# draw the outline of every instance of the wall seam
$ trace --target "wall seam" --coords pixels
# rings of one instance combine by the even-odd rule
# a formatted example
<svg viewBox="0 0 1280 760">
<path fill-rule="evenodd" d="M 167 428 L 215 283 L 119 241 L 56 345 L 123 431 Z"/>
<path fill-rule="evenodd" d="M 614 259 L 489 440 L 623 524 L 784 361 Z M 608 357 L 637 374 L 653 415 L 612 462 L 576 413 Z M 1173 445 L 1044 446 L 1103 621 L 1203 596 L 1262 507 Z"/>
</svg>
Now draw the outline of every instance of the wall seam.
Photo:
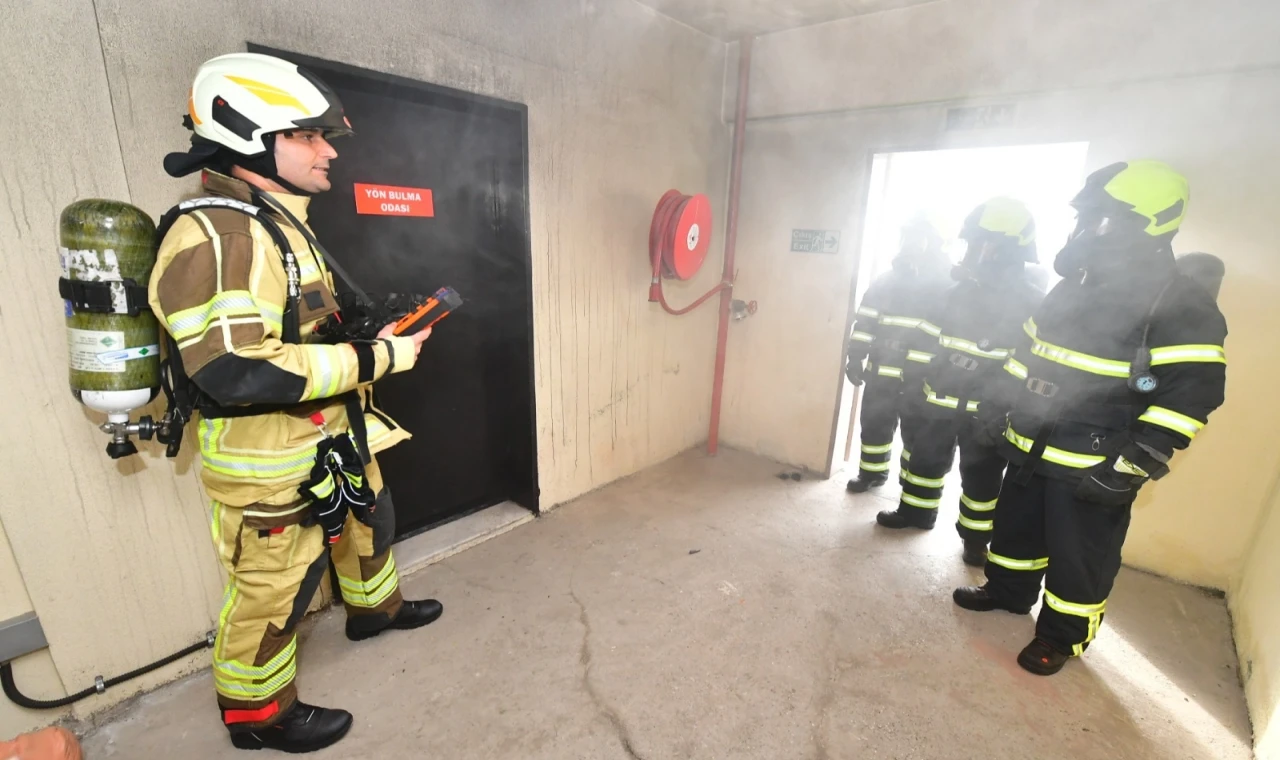
<svg viewBox="0 0 1280 760">
<path fill-rule="evenodd" d="M 95 30 L 99 39 L 99 48 L 107 86 L 108 99 L 111 107 L 113 126 L 115 133 L 120 159 L 121 171 L 124 181 L 129 202 L 133 201 L 128 172 L 124 157 L 125 153 L 120 132 L 118 115 L 116 109 L 116 101 L 111 81 L 110 71 L 105 52 L 105 46 L 98 8 L 98 0 L 90 0 L 94 12 Z"/>
<path fill-rule="evenodd" d="M 640 0 L 631 0 L 635 5 L 639 6 L 645 10 L 696 33 L 701 36 L 727 46 L 728 42 L 714 35 L 708 33 L 674 17 L 660 11 L 652 6 L 646 4 Z"/>
</svg>

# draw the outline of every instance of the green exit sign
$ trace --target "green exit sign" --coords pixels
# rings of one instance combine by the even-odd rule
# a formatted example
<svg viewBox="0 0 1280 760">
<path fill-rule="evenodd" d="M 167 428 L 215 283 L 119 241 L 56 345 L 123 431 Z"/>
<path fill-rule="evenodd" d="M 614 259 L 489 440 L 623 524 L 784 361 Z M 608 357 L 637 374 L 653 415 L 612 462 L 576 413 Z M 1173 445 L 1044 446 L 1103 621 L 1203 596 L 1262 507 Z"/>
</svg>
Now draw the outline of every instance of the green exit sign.
<svg viewBox="0 0 1280 760">
<path fill-rule="evenodd" d="M 791 252 L 822 253 L 832 254 L 839 253 L 840 231 L 828 230 L 792 229 Z"/>
</svg>

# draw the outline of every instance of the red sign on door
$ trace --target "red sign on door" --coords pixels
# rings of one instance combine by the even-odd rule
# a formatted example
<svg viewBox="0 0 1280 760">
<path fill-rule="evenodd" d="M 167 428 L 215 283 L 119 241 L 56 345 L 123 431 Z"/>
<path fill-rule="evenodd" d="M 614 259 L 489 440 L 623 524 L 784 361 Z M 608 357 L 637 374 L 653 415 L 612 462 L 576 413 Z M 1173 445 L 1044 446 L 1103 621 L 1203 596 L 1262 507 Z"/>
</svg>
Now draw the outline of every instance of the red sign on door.
<svg viewBox="0 0 1280 760">
<path fill-rule="evenodd" d="M 429 189 L 354 183 L 356 214 L 423 217 L 434 217 L 433 192 Z"/>
</svg>

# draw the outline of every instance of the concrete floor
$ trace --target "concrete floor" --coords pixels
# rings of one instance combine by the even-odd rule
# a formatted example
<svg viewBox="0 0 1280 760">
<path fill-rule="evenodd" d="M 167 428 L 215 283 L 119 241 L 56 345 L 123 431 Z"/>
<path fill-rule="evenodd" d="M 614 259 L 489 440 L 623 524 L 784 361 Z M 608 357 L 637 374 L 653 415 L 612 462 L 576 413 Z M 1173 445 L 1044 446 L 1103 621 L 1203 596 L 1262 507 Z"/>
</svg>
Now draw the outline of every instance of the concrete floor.
<svg viewBox="0 0 1280 760">
<path fill-rule="evenodd" d="M 787 482 L 775 478 L 780 466 L 726 451 L 714 460 L 692 453 L 593 493 L 538 520 L 423 570 L 404 581 L 406 596 L 437 596 L 446 606 L 445 618 L 428 628 L 351 644 L 343 638 L 341 611 L 327 611 L 305 625 L 299 681 L 304 700 L 353 710 L 357 722 L 348 738 L 317 758 L 769 758 L 1249 758 L 1249 728 L 1223 600 L 1129 569 L 1119 579 L 1101 635 L 1089 653 L 1052 679 L 1021 672 L 1013 658 L 1033 634 L 1032 618 L 960 611 L 949 600 L 950 589 L 981 577 L 960 563 L 958 539 L 948 524 L 928 533 L 890 533 L 873 526 L 874 512 L 893 499 L 893 491 L 853 498 L 843 492 L 843 480 Z M 217 719 L 209 676 L 201 674 L 152 693 L 86 738 L 87 758 L 234 757 Z"/>
</svg>

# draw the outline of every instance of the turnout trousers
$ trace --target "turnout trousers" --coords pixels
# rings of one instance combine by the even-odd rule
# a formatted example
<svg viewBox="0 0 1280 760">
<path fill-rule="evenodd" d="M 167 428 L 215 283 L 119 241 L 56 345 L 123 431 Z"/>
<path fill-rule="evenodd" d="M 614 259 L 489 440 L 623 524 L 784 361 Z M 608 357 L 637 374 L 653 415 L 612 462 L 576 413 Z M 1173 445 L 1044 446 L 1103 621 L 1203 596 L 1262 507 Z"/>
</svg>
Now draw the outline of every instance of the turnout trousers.
<svg viewBox="0 0 1280 760">
<path fill-rule="evenodd" d="M 957 448 L 960 454 L 961 495 L 957 529 L 963 540 L 989 543 L 994 523 L 993 519 L 1007 462 L 994 447 L 979 446 L 971 437 L 975 418 L 969 413 L 933 414 L 904 416 L 904 463 L 900 478 L 902 494 L 898 510 L 917 518 L 916 523 L 932 523 L 941 504 L 945 476 L 950 472 Z"/>
<path fill-rule="evenodd" d="M 886 476 L 891 467 L 892 452 L 895 433 L 898 428 L 902 399 L 902 379 L 872 375 L 865 382 L 860 413 L 861 441 L 858 478 L 865 479 Z"/>
<path fill-rule="evenodd" d="M 225 723 L 261 728 L 274 724 L 298 700 L 295 684 L 297 645 L 295 630 L 333 561 L 348 617 L 373 616 L 389 623 L 402 606 L 396 568 L 390 549 L 395 527 L 394 508 L 375 459 L 365 470 L 377 500 L 368 526 L 349 514 L 340 540 L 329 550 L 321 526 L 301 526 L 311 506 L 301 501 L 236 507 L 213 502 L 211 533 L 220 559 L 230 576 L 219 618 L 213 657 L 214 685 Z M 369 620 L 370 627 L 380 627 L 377 620 Z"/>
<path fill-rule="evenodd" d="M 1044 603 L 1036 625 L 1036 634 L 1062 652 L 1080 656 L 1097 634 L 1105 612 L 1106 603 L 1121 565 L 1121 549 L 1130 523 L 1131 505 L 1104 506 L 1075 497 L 1076 482 L 1052 479 L 1034 473 L 1023 486 L 1014 481 L 1015 466 L 1009 469 L 995 512 L 995 529 L 986 567 L 987 588 L 992 597 L 1026 608 L 1034 605 L 1044 579 Z"/>
</svg>

